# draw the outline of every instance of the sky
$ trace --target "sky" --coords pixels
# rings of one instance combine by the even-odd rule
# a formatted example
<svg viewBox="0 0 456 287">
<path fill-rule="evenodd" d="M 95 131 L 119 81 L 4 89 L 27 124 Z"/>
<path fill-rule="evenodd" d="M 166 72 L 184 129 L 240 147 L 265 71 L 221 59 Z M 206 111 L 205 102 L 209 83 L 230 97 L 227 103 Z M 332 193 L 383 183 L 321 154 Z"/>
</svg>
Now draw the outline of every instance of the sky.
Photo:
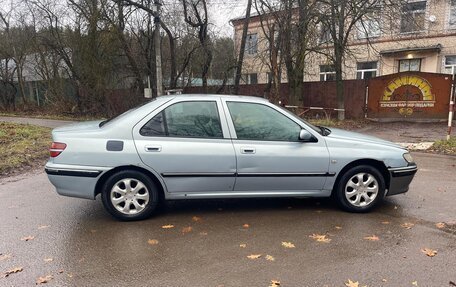
<svg viewBox="0 0 456 287">
<path fill-rule="evenodd" d="M 233 36 L 233 28 L 229 22 L 231 19 L 239 17 L 244 15 L 246 10 L 247 0 L 208 0 L 209 5 L 209 15 L 211 22 L 215 24 L 214 30 L 224 36 Z"/>
</svg>

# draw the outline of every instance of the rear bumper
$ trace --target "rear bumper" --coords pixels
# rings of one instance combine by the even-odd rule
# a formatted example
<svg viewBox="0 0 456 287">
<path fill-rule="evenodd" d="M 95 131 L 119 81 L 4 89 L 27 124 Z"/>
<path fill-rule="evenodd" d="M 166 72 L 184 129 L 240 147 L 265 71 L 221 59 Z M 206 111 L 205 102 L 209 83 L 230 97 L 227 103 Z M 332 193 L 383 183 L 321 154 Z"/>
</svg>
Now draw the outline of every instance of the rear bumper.
<svg viewBox="0 0 456 287">
<path fill-rule="evenodd" d="M 55 187 L 58 194 L 65 196 L 75 197 L 87 199 L 95 199 L 95 186 L 102 173 L 109 169 L 104 167 L 91 167 L 55 164 L 48 162 L 45 167 L 45 171 L 50 181 Z"/>
<path fill-rule="evenodd" d="M 387 196 L 399 194 L 407 192 L 409 190 L 409 186 L 417 171 L 418 170 L 416 165 L 410 165 L 410 166 L 398 168 L 389 168 L 390 176 L 390 184 L 388 190 Z"/>
</svg>

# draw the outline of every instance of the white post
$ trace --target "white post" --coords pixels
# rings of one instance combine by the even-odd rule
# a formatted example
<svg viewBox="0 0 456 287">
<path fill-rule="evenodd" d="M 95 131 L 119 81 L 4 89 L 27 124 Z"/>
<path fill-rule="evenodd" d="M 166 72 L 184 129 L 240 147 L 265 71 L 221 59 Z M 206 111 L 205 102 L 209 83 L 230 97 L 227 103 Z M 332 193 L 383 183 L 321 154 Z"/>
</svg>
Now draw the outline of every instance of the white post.
<svg viewBox="0 0 456 287">
<path fill-rule="evenodd" d="M 451 134 L 452 123 L 454 110 L 454 102 L 452 99 L 450 102 L 449 112 L 448 123 L 448 127 L 447 138 L 446 136 L 447 141 L 450 140 Z"/>
</svg>

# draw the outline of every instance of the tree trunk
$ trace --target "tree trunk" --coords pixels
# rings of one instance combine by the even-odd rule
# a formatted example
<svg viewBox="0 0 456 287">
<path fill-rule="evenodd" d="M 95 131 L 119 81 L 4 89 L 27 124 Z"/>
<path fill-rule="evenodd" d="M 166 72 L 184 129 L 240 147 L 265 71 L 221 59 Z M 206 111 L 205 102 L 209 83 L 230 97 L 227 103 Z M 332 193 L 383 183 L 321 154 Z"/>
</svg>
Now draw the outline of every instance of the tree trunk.
<svg viewBox="0 0 456 287">
<path fill-rule="evenodd" d="M 342 51 L 336 47 L 335 48 L 335 60 L 336 82 L 336 89 L 337 101 L 338 115 L 338 119 L 340 120 L 344 120 L 345 118 L 344 101 L 344 86 L 342 74 L 342 68 L 343 60 Z"/>
<path fill-rule="evenodd" d="M 246 40 L 250 18 L 250 13 L 252 2 L 252 0 L 248 0 L 245 18 L 243 27 L 243 31 L 241 41 L 238 59 L 235 78 L 234 89 L 234 94 L 238 94 L 239 90 L 239 86 L 242 73 L 242 66 L 244 58 L 245 50 Z"/>
<path fill-rule="evenodd" d="M 162 21 L 160 22 L 161 26 L 167 35 L 169 43 L 170 49 L 170 84 L 169 88 L 174 90 L 177 86 L 178 77 L 177 76 L 176 52 L 175 45 L 175 40 L 172 34 L 172 33 L 166 25 Z"/>
<path fill-rule="evenodd" d="M 27 103 L 27 101 L 25 95 L 25 91 L 23 78 L 22 73 L 22 64 L 18 61 L 17 60 L 15 61 L 16 65 L 16 70 L 18 79 L 19 89 L 23 103 L 24 107 Z"/>
</svg>

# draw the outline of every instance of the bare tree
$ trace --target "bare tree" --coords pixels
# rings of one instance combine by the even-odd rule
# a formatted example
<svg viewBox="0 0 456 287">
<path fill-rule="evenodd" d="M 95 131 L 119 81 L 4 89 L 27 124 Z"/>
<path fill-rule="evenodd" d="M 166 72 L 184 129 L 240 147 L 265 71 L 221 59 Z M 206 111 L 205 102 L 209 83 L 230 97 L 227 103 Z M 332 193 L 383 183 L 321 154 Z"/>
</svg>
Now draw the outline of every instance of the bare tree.
<svg viewBox="0 0 456 287">
<path fill-rule="evenodd" d="M 8 51 L 5 55 L 9 58 L 13 60 L 21 98 L 24 105 L 28 104 L 25 94 L 25 90 L 23 72 L 23 68 L 27 53 L 30 47 L 27 42 L 34 36 L 27 32 L 31 31 L 25 25 L 22 27 L 11 27 L 11 21 L 12 13 L 14 12 L 12 6 L 9 11 L 3 12 L 5 11 L 0 10 L 0 20 L 2 25 L 5 32 L 6 48 L 5 52 Z M 20 18 L 15 20 L 20 23 L 23 23 L 23 19 L 19 19 L 23 16 L 19 15 Z"/>
<path fill-rule="evenodd" d="M 405 2 L 401 0 L 395 1 L 389 0 L 319 0 L 321 27 L 321 37 L 326 43 L 327 51 L 326 56 L 334 66 L 335 70 L 338 113 L 338 117 L 341 121 L 345 118 L 344 109 L 344 93 L 343 70 L 346 57 L 351 54 L 350 45 L 350 41 L 353 40 L 353 35 L 357 29 L 362 29 L 367 35 L 369 27 L 363 23 L 363 19 L 367 17 L 381 7 L 383 16 L 388 17 L 395 18 L 394 22 L 398 22 L 398 13 Z M 392 29 L 391 25 L 388 29 Z M 324 50 L 319 51 L 324 53 Z M 369 37 L 367 39 L 369 44 Z"/>
<path fill-rule="evenodd" d="M 202 82 L 203 88 L 207 93 L 207 79 L 213 56 L 210 44 L 210 40 L 208 34 L 208 13 L 206 0 L 195 0 L 197 1 L 189 0 L 182 0 L 184 11 L 184 18 L 186 23 L 193 27 L 197 29 L 198 38 L 205 54 L 204 62 L 202 68 Z"/>
<path fill-rule="evenodd" d="M 315 50 L 317 45 L 315 42 L 316 24 L 319 20 L 318 5 L 317 1 L 311 0 L 282 0 L 278 1 L 268 0 L 256 0 L 255 7 L 260 14 L 263 28 L 267 23 L 267 31 L 270 56 L 272 72 L 277 90 L 278 88 L 280 75 L 278 61 L 279 50 L 284 63 L 291 94 L 289 99 L 293 103 L 297 103 L 302 97 L 305 66 L 306 64 L 306 58 L 310 52 Z"/>
</svg>

